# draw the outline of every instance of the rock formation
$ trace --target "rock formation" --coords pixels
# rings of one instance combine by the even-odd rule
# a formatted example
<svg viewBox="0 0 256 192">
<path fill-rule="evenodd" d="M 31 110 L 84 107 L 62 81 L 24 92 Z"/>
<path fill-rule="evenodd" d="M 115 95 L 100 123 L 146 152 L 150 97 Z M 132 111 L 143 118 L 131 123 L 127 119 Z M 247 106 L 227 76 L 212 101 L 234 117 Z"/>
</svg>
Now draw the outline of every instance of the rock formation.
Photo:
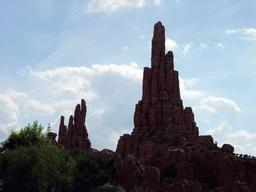
<svg viewBox="0 0 256 192">
<path fill-rule="evenodd" d="M 169 147 L 178 145 L 182 146 L 186 142 L 190 141 L 195 141 L 199 133 L 194 120 L 194 115 L 191 107 L 186 107 L 184 110 L 180 96 L 178 72 L 174 70 L 173 53 L 170 51 L 165 55 L 165 27 L 159 22 L 154 25 L 154 31 L 152 43 L 151 68 L 144 67 L 142 100 L 138 102 L 135 108 L 134 119 L 134 126 L 135 126 L 131 135 L 126 134 L 120 138 L 117 148 L 117 152 L 123 157 L 130 153 L 134 154 L 137 157 L 142 157 L 149 154 L 149 151 L 144 152 L 144 144 L 149 141 L 153 142 L 156 145 L 160 145 L 163 143 L 167 143 Z M 145 150 L 149 150 L 151 148 L 146 147 Z"/>
<path fill-rule="evenodd" d="M 134 117 L 134 129 L 131 135 L 139 135 L 149 133 L 161 133 L 180 132 L 189 133 L 193 135 L 198 135 L 198 129 L 194 120 L 194 115 L 190 107 L 183 109 L 182 101 L 180 98 L 178 72 L 174 70 L 173 54 L 170 50 L 165 56 L 165 27 L 159 22 L 154 25 L 154 35 L 152 41 L 152 45 L 151 68 L 146 67 L 144 68 L 143 83 L 143 92 L 142 99 L 136 106 Z"/>
<path fill-rule="evenodd" d="M 154 27 L 154 33 L 152 41 L 152 47 L 151 68 L 145 67 L 143 78 L 143 89 L 142 100 L 138 102 L 135 108 L 134 119 L 134 128 L 131 135 L 125 134 L 120 137 L 116 150 L 119 154 L 116 163 L 119 172 L 119 176 L 117 182 L 128 190 L 135 191 L 136 186 L 156 192 L 160 191 L 209 192 L 217 192 L 236 191 L 243 192 L 256 191 L 256 159 L 238 157 L 233 154 L 234 150 L 233 146 L 228 144 L 224 144 L 221 149 L 217 145 L 213 143 L 213 138 L 209 135 L 200 136 L 194 120 L 194 115 L 191 107 L 183 108 L 182 101 L 180 97 L 178 72 L 174 70 L 173 53 L 170 51 L 165 55 L 165 29 L 159 21 Z M 169 163 L 173 164 L 177 172 L 177 176 L 173 178 L 164 177 L 163 173 Z"/>
<path fill-rule="evenodd" d="M 85 100 L 81 99 L 81 105 L 77 104 L 74 115 L 74 119 L 72 115 L 71 115 L 69 119 L 68 128 L 67 127 L 64 123 L 64 116 L 61 116 L 59 129 L 59 133 L 58 144 L 63 146 L 68 149 L 73 149 L 76 147 L 83 150 L 92 148 L 91 147 L 91 143 L 89 139 L 88 140 L 88 135 L 87 130 L 85 125 L 86 111 L 86 105 Z"/>
</svg>

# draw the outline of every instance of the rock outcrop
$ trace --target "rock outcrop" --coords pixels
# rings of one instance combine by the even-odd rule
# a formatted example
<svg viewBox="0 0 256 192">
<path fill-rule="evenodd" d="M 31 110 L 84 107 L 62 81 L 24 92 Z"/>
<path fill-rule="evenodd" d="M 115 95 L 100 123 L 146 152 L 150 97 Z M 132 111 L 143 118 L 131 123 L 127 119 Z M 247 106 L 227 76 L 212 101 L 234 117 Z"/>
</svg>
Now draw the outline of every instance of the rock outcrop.
<svg viewBox="0 0 256 192">
<path fill-rule="evenodd" d="M 59 130 L 58 144 L 64 146 L 64 148 L 70 149 L 74 149 L 76 147 L 83 150 L 92 148 L 91 147 L 91 143 L 89 139 L 88 140 L 88 135 L 87 130 L 85 125 L 86 111 L 86 105 L 85 100 L 81 99 L 81 105 L 77 104 L 73 118 L 72 114 L 69 119 L 68 128 L 64 123 L 64 116 L 61 116 Z"/>
</svg>

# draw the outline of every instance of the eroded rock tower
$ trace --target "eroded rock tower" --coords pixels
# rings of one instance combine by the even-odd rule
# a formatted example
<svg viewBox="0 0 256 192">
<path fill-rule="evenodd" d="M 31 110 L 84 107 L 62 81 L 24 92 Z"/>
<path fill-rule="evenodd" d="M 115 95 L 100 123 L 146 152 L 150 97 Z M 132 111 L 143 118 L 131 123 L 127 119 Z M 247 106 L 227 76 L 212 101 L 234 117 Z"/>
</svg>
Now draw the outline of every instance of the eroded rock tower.
<svg viewBox="0 0 256 192">
<path fill-rule="evenodd" d="M 184 143 L 188 141 L 194 141 L 199 134 L 198 129 L 194 120 L 194 115 L 191 107 L 187 107 L 184 109 L 180 96 L 178 71 L 174 70 L 173 54 L 172 50 L 165 54 L 165 29 L 161 22 L 159 22 L 154 25 L 154 30 L 152 42 L 151 68 L 146 67 L 144 68 L 143 83 L 143 89 L 142 100 L 140 100 L 136 106 L 134 117 L 134 128 L 131 135 L 125 134 L 120 139 L 117 148 L 117 150 L 123 157 L 130 153 L 134 154 L 136 157 L 143 156 L 143 147 L 145 142 L 150 141 L 154 142 L 156 145 L 160 145 L 165 142 L 170 146 L 182 145 Z"/>
</svg>

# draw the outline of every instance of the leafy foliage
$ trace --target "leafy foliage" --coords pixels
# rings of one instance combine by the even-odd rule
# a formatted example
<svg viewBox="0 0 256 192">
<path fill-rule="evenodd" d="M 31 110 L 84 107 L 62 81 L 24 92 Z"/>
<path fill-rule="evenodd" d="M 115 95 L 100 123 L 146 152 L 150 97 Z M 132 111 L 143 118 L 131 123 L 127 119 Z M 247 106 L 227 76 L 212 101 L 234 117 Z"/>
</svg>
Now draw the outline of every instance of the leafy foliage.
<svg viewBox="0 0 256 192">
<path fill-rule="evenodd" d="M 4 191 L 48 191 L 55 188 L 56 190 L 60 188 L 67 188 L 72 186 L 73 182 L 71 177 L 69 176 L 72 168 L 75 166 L 75 162 L 68 158 L 68 151 L 63 149 L 59 150 L 56 146 L 48 145 L 43 146 L 31 146 L 27 147 L 23 146 L 19 146 L 12 150 L 7 150 L 3 159 L 2 160 L 3 186 Z M 58 171 L 67 164 L 71 165 L 64 171 L 60 172 Z"/>
<path fill-rule="evenodd" d="M 5 151 L 5 156 L 0 158 L 0 187 L 2 187 L 4 191 L 80 191 L 92 191 L 108 182 L 117 178 L 117 169 L 114 164 L 117 156 L 117 153 L 108 159 L 103 159 L 101 156 L 90 151 L 83 151 L 77 148 L 73 150 L 60 149 L 52 144 L 51 140 L 45 137 L 41 132 L 43 128 L 36 120 L 31 127 L 30 124 L 19 132 L 12 132 L 9 138 L 2 144 Z M 116 187 L 106 187 L 106 190 L 110 191 L 114 191 Z"/>
<path fill-rule="evenodd" d="M 39 122 L 35 121 L 34 122 L 32 125 L 28 124 L 29 125 L 20 130 L 20 132 L 14 131 L 11 132 L 11 134 L 7 140 L 2 143 L 3 148 L 6 149 L 14 149 L 19 146 L 23 146 L 28 147 L 34 145 L 50 145 L 51 143 L 50 139 L 45 137 L 43 133 L 41 133 L 43 129 L 42 125 L 38 125 L 38 123 Z"/>
<path fill-rule="evenodd" d="M 84 151 L 81 150 L 77 148 L 76 148 L 72 151 L 70 151 L 70 155 L 74 158 L 77 163 L 77 166 L 75 171 L 74 180 L 75 183 L 74 186 L 75 191 L 85 191 L 85 188 L 88 192 L 89 191 L 103 185 L 112 179 L 116 179 L 117 177 L 117 169 L 114 164 L 117 156 L 117 154 L 113 155 L 113 156 L 106 160 L 102 158 L 99 154 L 96 154 L 88 150 Z"/>
<path fill-rule="evenodd" d="M 171 161 L 169 164 L 168 163 L 165 169 L 164 168 L 162 175 L 163 177 L 176 178 L 177 176 L 177 170 L 175 166 Z"/>
</svg>

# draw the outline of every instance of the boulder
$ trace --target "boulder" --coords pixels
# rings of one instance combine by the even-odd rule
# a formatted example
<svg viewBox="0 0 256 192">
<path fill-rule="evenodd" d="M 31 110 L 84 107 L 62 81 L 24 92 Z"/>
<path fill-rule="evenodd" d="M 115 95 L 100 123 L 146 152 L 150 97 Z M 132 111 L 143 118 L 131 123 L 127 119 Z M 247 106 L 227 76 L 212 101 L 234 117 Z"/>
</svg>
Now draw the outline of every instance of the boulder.
<svg viewBox="0 0 256 192">
<path fill-rule="evenodd" d="M 222 153 L 223 152 L 232 153 L 234 152 L 234 147 L 232 145 L 228 144 L 223 144 L 221 148 Z"/>
</svg>

